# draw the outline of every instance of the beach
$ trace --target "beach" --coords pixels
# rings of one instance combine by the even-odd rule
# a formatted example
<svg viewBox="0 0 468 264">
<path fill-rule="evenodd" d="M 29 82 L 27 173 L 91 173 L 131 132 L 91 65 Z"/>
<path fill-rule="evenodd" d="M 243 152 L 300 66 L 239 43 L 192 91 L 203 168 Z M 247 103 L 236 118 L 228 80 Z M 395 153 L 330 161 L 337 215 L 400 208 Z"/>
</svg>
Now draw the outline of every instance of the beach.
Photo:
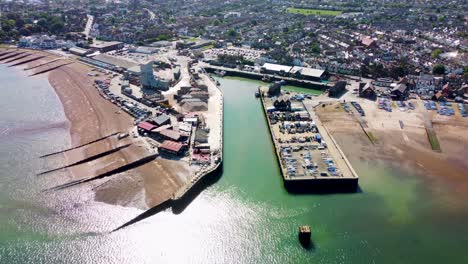
<svg viewBox="0 0 468 264">
<path fill-rule="evenodd" d="M 375 102 L 361 100 L 360 103 L 366 113 L 365 124 L 376 139 L 374 145 L 368 138 L 355 117 L 338 108 L 336 103 L 323 107 L 317 107 L 321 119 L 350 159 L 365 161 L 382 160 L 395 167 L 405 169 L 418 174 L 435 185 L 442 185 L 453 189 L 454 193 L 461 195 L 468 191 L 468 184 L 465 179 L 468 164 L 464 158 L 468 153 L 468 122 L 457 116 L 448 118 L 431 113 L 430 117 L 440 143 L 442 151 L 438 152 L 431 149 L 424 125 L 423 109 L 422 102 L 417 102 L 415 111 L 409 112 L 401 112 L 397 109 L 390 113 L 382 110 L 378 110 Z M 400 127 L 399 120 L 403 122 L 404 128 Z"/>
<path fill-rule="evenodd" d="M 43 72 L 48 69 L 54 69 L 33 78 L 47 78 L 62 103 L 66 117 L 69 121 L 71 146 L 78 146 L 116 132 L 126 132 L 131 130 L 133 126 L 133 118 L 108 101 L 102 98 L 94 86 L 94 78 L 87 75 L 93 68 L 70 58 L 61 58 L 56 55 L 44 52 L 34 51 L 34 53 L 46 56 L 46 57 L 18 66 L 24 69 L 32 67 L 37 67 L 28 71 L 32 75 Z M 90 189 L 94 191 L 96 200 L 108 203 L 145 209 L 158 205 L 171 198 L 174 192 L 183 186 L 189 174 L 187 165 L 169 160 L 157 158 L 157 159 L 129 171 L 87 183 Z M 96 154 L 113 149 L 124 144 L 131 144 L 130 146 L 94 161 L 72 167 L 69 171 L 68 177 L 57 179 L 57 185 L 76 180 L 85 178 L 114 169 L 127 163 L 152 154 L 153 150 L 148 148 L 140 139 L 128 138 L 121 140 L 111 137 L 93 144 L 63 154 L 63 163 L 70 164 Z M 52 60 L 52 63 L 44 64 Z"/>
</svg>

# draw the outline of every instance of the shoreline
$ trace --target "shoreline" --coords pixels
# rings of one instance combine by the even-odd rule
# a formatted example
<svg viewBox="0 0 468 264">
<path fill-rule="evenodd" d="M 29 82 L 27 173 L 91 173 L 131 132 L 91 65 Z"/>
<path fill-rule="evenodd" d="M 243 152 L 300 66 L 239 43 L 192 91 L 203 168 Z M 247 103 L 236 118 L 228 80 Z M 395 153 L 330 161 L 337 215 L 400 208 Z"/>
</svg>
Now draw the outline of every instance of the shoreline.
<svg viewBox="0 0 468 264">
<path fill-rule="evenodd" d="M 344 112 L 334 112 L 331 108 L 318 112 L 324 124 L 333 135 L 345 153 L 352 158 L 351 162 L 364 161 L 371 162 L 379 160 L 392 167 L 399 168 L 415 174 L 424 180 L 431 181 L 436 187 L 443 186 L 451 188 L 456 195 L 468 192 L 468 184 L 464 179 L 464 173 L 468 168 L 468 164 L 462 160 L 468 153 L 467 149 L 468 135 L 468 126 L 453 126 L 449 123 L 434 125 L 442 146 L 442 152 L 433 151 L 428 141 L 422 119 L 417 118 L 420 113 L 402 113 L 406 115 L 415 115 L 405 117 L 414 121 L 410 123 L 405 123 L 405 129 L 400 129 L 397 119 L 389 117 L 382 120 L 371 115 L 389 115 L 383 112 L 376 112 L 370 115 L 368 122 L 369 128 L 377 139 L 377 143 L 372 143 L 360 127 L 359 122 L 350 115 Z M 367 108 L 366 113 L 372 113 Z M 362 103 L 363 107 L 369 107 Z"/>
<path fill-rule="evenodd" d="M 115 132 L 127 132 L 133 128 L 133 118 L 113 104 L 102 98 L 94 85 L 94 79 L 86 75 L 93 67 L 77 62 L 72 59 L 63 57 L 42 51 L 27 51 L 39 55 L 47 55 L 43 58 L 14 67 L 19 70 L 24 70 L 30 67 L 38 67 L 27 71 L 29 76 L 42 71 L 53 68 L 55 69 L 33 77 L 46 78 L 60 102 L 68 124 L 69 140 L 71 146 L 77 146 Z M 152 162 L 147 163 L 131 170 L 87 183 L 86 189 L 91 190 L 95 201 L 115 205 L 133 207 L 144 210 L 158 205 L 170 199 L 175 192 L 186 183 L 178 175 L 188 174 L 188 168 L 183 164 L 178 164 L 173 161 L 158 158 Z M 77 165 L 67 169 L 68 175 L 57 180 L 52 184 L 56 185 L 85 178 L 111 170 L 147 155 L 153 152 L 139 139 L 128 138 L 121 140 L 111 137 L 97 143 L 61 154 L 64 164 L 68 164 L 126 144 L 132 145 L 111 154 L 84 164 Z M 62 59 L 46 65 L 41 65 L 58 58 Z M 57 68 L 53 67 L 63 64 L 67 61 L 66 65 Z M 4 65 L 10 65 L 21 60 Z"/>
</svg>

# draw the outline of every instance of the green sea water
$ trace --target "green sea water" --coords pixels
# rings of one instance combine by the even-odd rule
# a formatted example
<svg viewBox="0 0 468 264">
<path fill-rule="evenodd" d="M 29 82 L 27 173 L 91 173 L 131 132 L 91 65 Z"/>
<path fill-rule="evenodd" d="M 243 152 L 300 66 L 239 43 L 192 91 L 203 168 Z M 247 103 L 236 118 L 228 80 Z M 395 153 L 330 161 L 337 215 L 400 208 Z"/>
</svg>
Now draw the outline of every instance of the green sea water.
<svg viewBox="0 0 468 264">
<path fill-rule="evenodd" d="M 360 263 L 468 263 L 468 255 L 465 248 L 468 244 L 468 204 L 452 196 L 450 190 L 431 185 L 425 178 L 406 171 L 391 167 L 380 161 L 356 159 L 352 153 L 347 153 L 360 177 L 361 192 L 353 194 L 301 195 L 290 195 L 284 188 L 260 104 L 254 95 L 258 82 L 242 79 L 220 78 L 224 99 L 224 168 L 220 179 L 201 193 L 180 214 L 168 209 L 117 232 L 110 231 L 141 213 L 138 209 L 115 206 L 94 202 L 87 186 L 44 195 L 40 190 L 54 185 L 64 180 L 61 175 L 38 179 L 33 173 L 51 164 L 36 159 L 39 154 L 50 152 L 63 144 L 50 144 L 58 139 L 66 140 L 66 135 L 47 137 L 48 133 L 2 136 L 0 194 L 0 263 Z M 302 248 L 297 239 L 297 227 L 304 224 L 311 225 L 314 249 L 308 250 Z M 52 95 L 49 100 L 57 102 Z M 26 159 L 32 162 L 20 162 Z"/>
</svg>

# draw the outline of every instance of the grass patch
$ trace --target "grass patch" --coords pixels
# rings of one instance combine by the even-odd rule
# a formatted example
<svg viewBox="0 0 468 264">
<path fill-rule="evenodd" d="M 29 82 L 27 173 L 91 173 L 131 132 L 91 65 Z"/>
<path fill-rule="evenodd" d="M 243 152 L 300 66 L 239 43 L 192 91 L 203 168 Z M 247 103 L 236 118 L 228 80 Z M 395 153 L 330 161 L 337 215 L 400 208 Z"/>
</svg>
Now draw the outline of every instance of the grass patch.
<svg viewBox="0 0 468 264">
<path fill-rule="evenodd" d="M 316 15 L 321 16 L 319 15 L 331 16 L 335 16 L 343 13 L 341 12 L 343 11 L 326 10 L 314 9 L 294 8 L 287 8 L 287 13 L 297 14 L 306 15 Z"/>
<path fill-rule="evenodd" d="M 199 38 L 197 37 L 180 37 L 183 39 L 191 42 L 199 40 Z"/>
<path fill-rule="evenodd" d="M 440 144 L 437 137 L 435 132 L 432 130 L 426 129 L 427 135 L 428 135 L 428 139 L 431 145 L 431 148 L 435 151 L 441 151 Z"/>
<path fill-rule="evenodd" d="M 214 44 L 212 44 L 202 47 L 202 50 L 207 50 L 213 48 L 214 48 Z"/>
</svg>

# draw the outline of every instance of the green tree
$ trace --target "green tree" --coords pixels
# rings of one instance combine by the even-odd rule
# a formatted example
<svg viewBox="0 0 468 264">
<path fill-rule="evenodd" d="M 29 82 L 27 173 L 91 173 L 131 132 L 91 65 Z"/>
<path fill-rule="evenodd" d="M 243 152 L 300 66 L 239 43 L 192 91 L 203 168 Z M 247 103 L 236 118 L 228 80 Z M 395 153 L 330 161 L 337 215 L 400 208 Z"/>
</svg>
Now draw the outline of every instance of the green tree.
<svg viewBox="0 0 468 264">
<path fill-rule="evenodd" d="M 431 54 L 432 58 L 436 59 L 439 58 L 439 57 L 442 52 L 441 50 L 437 48 L 438 49 L 434 49 Z"/>
<path fill-rule="evenodd" d="M 311 48 L 311 52 L 317 54 L 319 54 L 321 50 L 320 49 L 320 45 L 317 43 L 313 43 L 315 44 L 312 44 Z"/>
<path fill-rule="evenodd" d="M 227 31 L 227 35 L 231 37 L 236 37 L 237 36 L 237 32 L 233 29 L 232 28 Z"/>
<path fill-rule="evenodd" d="M 433 74 L 441 75 L 445 74 L 445 66 L 440 64 L 438 64 L 434 66 L 433 69 Z"/>
</svg>

